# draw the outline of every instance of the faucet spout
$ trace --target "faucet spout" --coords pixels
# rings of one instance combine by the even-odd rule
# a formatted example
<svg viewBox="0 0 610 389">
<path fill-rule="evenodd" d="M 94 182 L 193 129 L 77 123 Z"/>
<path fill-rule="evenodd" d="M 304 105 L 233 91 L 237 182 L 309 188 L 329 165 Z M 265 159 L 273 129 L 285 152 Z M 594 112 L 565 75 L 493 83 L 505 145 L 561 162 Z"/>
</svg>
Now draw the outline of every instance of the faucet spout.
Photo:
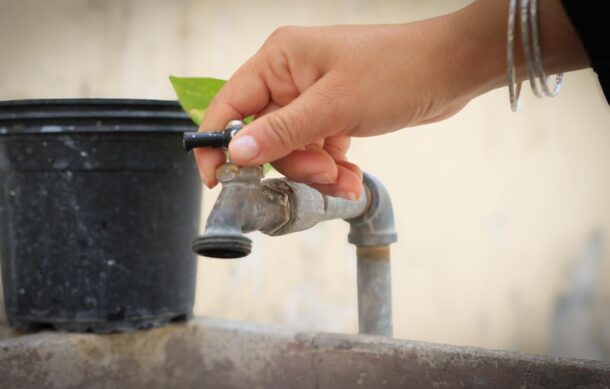
<svg viewBox="0 0 610 389">
<path fill-rule="evenodd" d="M 320 222 L 332 219 L 351 219 L 363 214 L 367 207 L 369 192 L 365 190 L 358 201 L 349 201 L 324 195 L 307 185 L 293 182 L 283 179 L 270 179 L 262 181 L 263 172 L 261 167 L 242 167 L 229 162 L 219 167 L 216 172 L 217 178 L 222 185 L 222 190 L 208 218 L 204 234 L 193 242 L 193 249 L 198 255 L 220 258 L 238 258 L 248 255 L 251 250 L 251 240 L 242 235 L 247 232 L 259 231 L 272 236 L 283 235 L 308 229 Z"/>
<path fill-rule="evenodd" d="M 223 187 L 207 221 L 204 235 L 195 239 L 193 243 L 193 250 L 199 255 L 218 258 L 238 258 L 246 256 L 251 252 L 251 240 L 242 234 L 257 230 L 273 230 L 281 227 L 288 220 L 287 209 L 288 198 L 286 194 L 276 191 L 265 190 L 261 184 L 263 176 L 262 167 L 241 167 L 231 163 L 226 163 L 218 168 L 216 174 Z"/>
</svg>

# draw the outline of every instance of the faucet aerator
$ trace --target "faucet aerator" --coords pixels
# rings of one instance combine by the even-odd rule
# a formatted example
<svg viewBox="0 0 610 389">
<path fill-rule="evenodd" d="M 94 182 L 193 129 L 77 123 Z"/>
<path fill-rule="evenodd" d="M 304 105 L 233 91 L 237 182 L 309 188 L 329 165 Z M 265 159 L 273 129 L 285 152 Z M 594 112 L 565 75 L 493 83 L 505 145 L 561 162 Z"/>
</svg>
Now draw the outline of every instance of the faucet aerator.
<svg viewBox="0 0 610 389">
<path fill-rule="evenodd" d="M 232 259 L 245 257 L 250 254 L 252 246 L 252 241 L 248 238 L 244 236 L 203 236 L 195 239 L 192 244 L 192 248 L 194 252 L 201 256 L 225 259 Z"/>
</svg>

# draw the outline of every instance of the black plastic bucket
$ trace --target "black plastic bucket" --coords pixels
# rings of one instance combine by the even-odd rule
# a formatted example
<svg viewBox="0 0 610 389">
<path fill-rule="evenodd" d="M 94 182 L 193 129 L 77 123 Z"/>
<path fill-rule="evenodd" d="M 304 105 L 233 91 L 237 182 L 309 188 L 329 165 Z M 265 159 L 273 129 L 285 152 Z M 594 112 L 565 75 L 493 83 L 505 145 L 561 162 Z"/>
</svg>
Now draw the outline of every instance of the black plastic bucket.
<svg viewBox="0 0 610 389">
<path fill-rule="evenodd" d="M 6 312 L 9 323 L 17 328 L 50 327 L 60 330 L 106 332 L 150 327 L 191 316 L 194 302 L 196 259 L 191 250 L 191 241 L 198 231 L 201 187 L 192 158 L 184 152 L 181 143 L 183 131 L 193 130 L 194 126 L 176 102 L 145 100 L 76 99 L 72 100 L 29 100 L 0 102 L 0 255 Z"/>
</svg>

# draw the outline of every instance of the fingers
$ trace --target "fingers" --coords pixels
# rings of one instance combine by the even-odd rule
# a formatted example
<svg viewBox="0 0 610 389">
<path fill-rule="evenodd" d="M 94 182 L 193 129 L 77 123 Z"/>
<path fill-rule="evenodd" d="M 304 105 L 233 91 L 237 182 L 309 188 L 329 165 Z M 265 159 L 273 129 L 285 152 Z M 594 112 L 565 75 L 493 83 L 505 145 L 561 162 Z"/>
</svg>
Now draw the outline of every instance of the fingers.
<svg viewBox="0 0 610 389">
<path fill-rule="evenodd" d="M 195 148 L 193 151 L 194 157 L 199 171 L 199 175 L 203 183 L 209 188 L 213 188 L 217 184 L 216 173 L 215 175 L 216 168 L 226 161 L 226 155 L 223 150 L 210 148 Z"/>
<path fill-rule="evenodd" d="M 209 106 L 198 131 L 221 130 L 229 121 L 235 119 L 241 119 L 261 110 L 269 104 L 269 95 L 267 87 L 254 62 L 250 60 L 240 68 L 221 90 Z M 194 156 L 199 169 L 200 176 L 205 185 L 211 188 L 217 184 L 215 172 L 217 167 L 226 161 L 226 156 L 224 151 L 217 149 L 201 148 L 194 150 Z"/>
<path fill-rule="evenodd" d="M 316 139 L 309 145 L 294 151 L 285 157 L 273 162 L 273 166 L 282 174 L 292 180 L 312 185 L 325 194 L 351 200 L 355 198 L 359 198 L 362 191 L 362 183 L 363 177 L 362 172 L 358 166 L 347 161 L 346 153 L 349 147 L 351 139 L 347 136 L 335 136 L 324 139 L 320 138 Z M 277 110 L 279 106 L 271 102 L 266 108 L 257 115 L 259 117 Z"/>
<path fill-rule="evenodd" d="M 341 99 L 335 99 L 332 93 L 332 79 L 326 76 L 319 81 L 290 103 L 257 119 L 251 124 L 247 126 L 234 138 L 229 146 L 231 157 L 236 163 L 249 166 L 261 164 L 277 160 L 304 146 L 315 142 L 319 139 L 335 135 L 341 132 L 341 128 L 337 128 L 337 123 L 345 123 Z"/>
<path fill-rule="evenodd" d="M 316 184 L 311 184 L 311 186 L 323 193 L 331 196 L 343 198 L 349 200 L 356 200 L 360 198 L 362 191 L 362 171 L 355 165 L 345 161 L 341 161 L 337 163 L 338 173 L 337 180 L 335 183 L 326 185 Z"/>
<path fill-rule="evenodd" d="M 329 185 L 312 185 L 317 189 L 326 194 L 351 200 L 360 198 L 363 187 L 363 174 L 361 169 L 356 165 L 348 161 L 346 155 L 350 142 L 350 137 L 344 136 L 327 138 L 324 145 L 324 150 L 333 158 L 338 169 L 338 177 L 336 183 Z"/>
<path fill-rule="evenodd" d="M 324 150 L 328 152 L 332 156 L 334 160 L 338 161 L 347 160 L 346 154 L 349 148 L 352 139 L 348 136 L 336 136 L 334 137 L 329 137 L 324 140 L 323 146 Z"/>
<path fill-rule="evenodd" d="M 269 90 L 262 74 L 262 69 L 254 59 L 247 62 L 239 69 L 235 73 L 227 82 L 215 97 L 207 109 L 200 127 L 201 131 L 223 129 L 226 124 L 231 120 L 236 119 L 242 119 L 252 114 L 257 113 L 264 109 L 270 102 Z"/>
<path fill-rule="evenodd" d="M 295 151 L 289 155 L 273 163 L 274 167 L 284 175 L 292 180 L 308 184 L 323 193 L 331 196 L 340 197 L 349 200 L 355 200 L 360 197 L 362 190 L 362 183 L 363 177 L 362 172 L 358 166 L 347 161 L 336 161 L 332 162 L 333 170 L 337 172 L 334 181 L 326 172 L 322 173 L 318 172 L 319 168 L 328 163 L 326 159 L 332 159 L 327 153 L 325 158 L 320 158 L 319 154 L 308 151 Z M 318 169 L 309 168 L 309 163 L 317 167 Z"/>
<path fill-rule="evenodd" d="M 298 150 L 273 163 L 274 167 L 284 175 L 292 180 L 308 184 L 325 194 L 350 200 L 358 199 L 362 192 L 363 173 L 358 166 L 348 161 L 344 153 L 349 145 L 349 138 L 345 137 L 328 138 L 323 149 L 316 145 L 308 145 L 304 151 Z"/>
<path fill-rule="evenodd" d="M 349 136 L 335 136 L 343 131 L 335 125 L 346 122 L 342 113 L 340 99 L 335 99 L 332 93 L 332 79 L 324 77 L 298 97 L 282 107 L 270 93 L 268 84 L 261 72 L 257 72 L 256 65 L 251 61 L 243 66 L 228 82 L 209 106 L 199 131 L 222 129 L 231 120 L 256 114 L 256 120 L 241 131 L 230 144 L 229 149 L 232 159 L 239 164 L 249 166 L 275 161 L 274 166 L 282 173 L 293 180 L 310 184 L 326 194 L 352 200 L 360 197 L 362 186 L 362 173 L 357 166 L 348 162 L 345 154 L 349 146 Z M 227 160 L 223 151 L 210 149 L 196 149 L 195 156 L 203 182 L 210 188 L 217 184 L 215 169 Z"/>
<path fill-rule="evenodd" d="M 331 184 L 336 182 L 338 175 L 338 168 L 331 156 L 318 145 L 313 144 L 306 147 L 305 150 L 298 150 L 293 152 L 287 156 L 274 162 L 273 166 L 281 173 L 292 180 L 309 184 Z"/>
<path fill-rule="evenodd" d="M 357 178 L 358 185 L 351 186 L 347 187 L 347 186 L 343 188 L 348 189 L 353 189 L 352 191 L 358 195 L 355 197 L 359 197 L 359 193 L 362 188 L 363 177 L 363 173 L 359 166 L 355 164 L 348 161 L 336 161 L 337 165 L 342 168 L 346 169 L 355 174 Z"/>
</svg>

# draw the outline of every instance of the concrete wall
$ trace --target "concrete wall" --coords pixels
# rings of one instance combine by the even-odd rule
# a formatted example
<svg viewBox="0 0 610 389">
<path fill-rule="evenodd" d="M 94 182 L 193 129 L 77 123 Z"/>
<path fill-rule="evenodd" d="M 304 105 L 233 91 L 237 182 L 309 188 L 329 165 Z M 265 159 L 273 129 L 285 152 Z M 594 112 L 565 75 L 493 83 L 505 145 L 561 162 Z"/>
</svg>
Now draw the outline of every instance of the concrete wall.
<svg viewBox="0 0 610 389">
<path fill-rule="evenodd" d="M 501 89 L 479 98 L 450 120 L 377 138 L 355 140 L 351 158 L 382 179 L 393 195 L 400 241 L 393 248 L 396 337 L 403 338 L 605 359 L 609 346 L 610 295 L 607 245 L 610 229 L 610 111 L 591 70 L 568 74 L 560 97 L 539 102 L 526 90 L 521 113 L 511 113 L 506 90 Z M 451 0 L 236 1 L 104 0 L 0 0 L 0 99 L 59 97 L 119 97 L 174 98 L 167 78 L 168 74 L 227 77 L 247 59 L 276 27 L 286 24 L 387 23 L 415 20 L 448 12 L 468 2 Z M 342 222 L 331 222 L 300 234 L 275 239 L 254 234 L 255 247 L 250 258 L 235 262 L 200 259 L 197 313 L 220 317 L 280 324 L 299 329 L 356 332 L 355 250 L 345 243 L 347 228 Z M 209 211 L 217 190 L 207 191 L 204 208 Z"/>
</svg>

